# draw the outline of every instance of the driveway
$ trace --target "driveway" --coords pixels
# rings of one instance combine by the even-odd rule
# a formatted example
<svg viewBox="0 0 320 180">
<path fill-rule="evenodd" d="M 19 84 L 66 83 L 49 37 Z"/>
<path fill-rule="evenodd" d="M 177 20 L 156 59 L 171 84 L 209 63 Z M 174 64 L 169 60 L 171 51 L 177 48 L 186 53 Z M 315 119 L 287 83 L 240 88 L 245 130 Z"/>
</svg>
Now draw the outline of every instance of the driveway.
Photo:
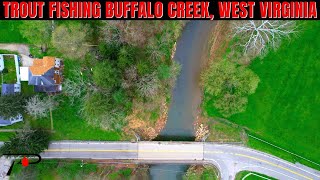
<svg viewBox="0 0 320 180">
<path fill-rule="evenodd" d="M 0 43 L 0 49 L 5 50 L 18 52 L 21 57 L 22 66 L 26 66 L 27 67 L 32 66 L 33 62 L 33 58 L 31 58 L 29 57 L 30 51 L 28 45 L 22 44 L 14 44 Z"/>
</svg>

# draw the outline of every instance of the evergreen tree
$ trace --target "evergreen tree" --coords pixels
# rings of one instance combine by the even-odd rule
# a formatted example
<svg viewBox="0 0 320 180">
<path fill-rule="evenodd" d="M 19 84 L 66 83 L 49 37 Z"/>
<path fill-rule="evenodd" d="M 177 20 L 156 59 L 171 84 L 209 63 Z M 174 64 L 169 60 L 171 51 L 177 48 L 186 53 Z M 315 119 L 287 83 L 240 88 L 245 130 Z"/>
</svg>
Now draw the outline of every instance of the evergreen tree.
<svg viewBox="0 0 320 180">
<path fill-rule="evenodd" d="M 18 115 L 19 113 L 23 113 L 25 110 L 25 105 L 26 103 L 25 96 L 24 96 L 20 94 L 15 94 L 17 95 L 12 95 L 0 96 L 0 116 L 7 118 L 14 117 Z"/>
<path fill-rule="evenodd" d="M 9 141 L 4 143 L 4 144 L 0 149 L 0 153 L 5 154 L 38 154 L 42 152 L 43 150 L 47 149 L 50 141 L 50 132 L 44 130 L 38 129 L 33 130 L 28 128 L 26 128 L 22 130 L 24 131 L 17 132 L 13 137 L 11 137 Z"/>
</svg>

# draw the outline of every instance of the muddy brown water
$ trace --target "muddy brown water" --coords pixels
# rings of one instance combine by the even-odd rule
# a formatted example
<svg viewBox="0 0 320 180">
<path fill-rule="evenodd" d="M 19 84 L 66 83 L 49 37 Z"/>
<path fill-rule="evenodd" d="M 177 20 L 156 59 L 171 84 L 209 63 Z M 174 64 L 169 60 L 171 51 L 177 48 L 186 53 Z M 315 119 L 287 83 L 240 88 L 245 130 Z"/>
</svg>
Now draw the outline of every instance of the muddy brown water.
<svg viewBox="0 0 320 180">
<path fill-rule="evenodd" d="M 196 117 L 198 108 L 201 102 L 201 92 L 199 84 L 201 70 L 207 56 L 208 58 L 210 37 L 216 24 L 214 21 L 192 21 L 187 23 L 177 43 L 177 49 L 174 58 L 181 66 L 181 71 L 177 79 L 174 89 L 173 88 L 170 107 L 168 115 L 168 119 L 165 127 L 160 134 L 155 140 L 162 141 L 194 141 L 195 137 L 194 133 L 194 124 Z M 150 177 L 154 180 L 171 180 L 182 179 L 183 174 L 187 171 L 188 165 L 160 164 L 156 165 L 152 165 L 150 169 Z"/>
</svg>

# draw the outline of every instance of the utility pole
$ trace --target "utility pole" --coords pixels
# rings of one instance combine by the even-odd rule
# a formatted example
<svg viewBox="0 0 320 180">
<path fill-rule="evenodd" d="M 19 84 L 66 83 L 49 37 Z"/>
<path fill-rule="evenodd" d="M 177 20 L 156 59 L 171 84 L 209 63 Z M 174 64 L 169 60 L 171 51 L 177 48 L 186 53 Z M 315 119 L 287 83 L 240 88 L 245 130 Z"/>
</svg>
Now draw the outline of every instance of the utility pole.
<svg viewBox="0 0 320 180">
<path fill-rule="evenodd" d="M 49 108 L 50 112 L 50 116 L 51 122 L 51 130 L 53 131 L 54 130 L 53 121 L 52 114 L 52 110 L 50 106 L 50 110 Z"/>
<path fill-rule="evenodd" d="M 55 130 L 54 129 L 53 123 L 52 112 L 52 108 L 51 107 L 49 108 L 50 114 L 51 127 L 51 131 Z M 51 102 L 51 97 L 49 94 L 49 96 Z"/>
</svg>

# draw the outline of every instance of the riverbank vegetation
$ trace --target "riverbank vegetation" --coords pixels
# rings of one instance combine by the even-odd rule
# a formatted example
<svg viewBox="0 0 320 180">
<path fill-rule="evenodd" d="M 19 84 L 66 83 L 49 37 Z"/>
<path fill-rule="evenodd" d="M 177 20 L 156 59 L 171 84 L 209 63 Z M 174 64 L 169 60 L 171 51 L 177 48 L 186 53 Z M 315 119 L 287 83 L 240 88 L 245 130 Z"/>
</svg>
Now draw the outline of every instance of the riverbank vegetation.
<svg viewBox="0 0 320 180">
<path fill-rule="evenodd" d="M 244 68 L 251 71 L 259 77 L 260 81 L 254 93 L 248 96 L 248 102 L 246 107 L 243 111 L 230 116 L 221 113 L 218 108 L 213 105 L 218 101 L 212 101 L 212 96 L 206 92 L 204 96 L 203 108 L 208 116 L 214 119 L 218 117 L 226 118 L 232 122 L 241 126 L 250 134 L 258 137 L 268 142 L 302 156 L 319 164 L 319 154 L 309 152 L 317 152 L 317 149 L 320 145 L 318 140 L 319 138 L 319 114 L 316 109 L 320 104 L 320 100 L 317 94 L 319 87 L 319 80 L 318 76 L 320 71 L 319 60 L 320 55 L 317 50 L 320 45 L 320 39 L 315 35 L 320 33 L 316 30 L 320 27 L 320 23 L 315 21 L 305 22 L 299 21 L 296 26 L 291 28 L 295 30 L 298 36 L 296 36 L 291 33 L 277 40 L 277 45 L 273 46 L 266 44 L 262 56 L 252 57 L 248 59 L 245 58 L 240 61 L 233 60 L 234 54 L 241 54 L 241 48 L 235 48 L 241 36 L 236 36 L 228 43 L 228 47 L 223 52 L 221 58 L 213 59 L 212 64 L 217 63 L 223 59 L 238 64 Z M 248 145 L 254 148 L 271 153 L 294 162 L 299 162 L 318 169 L 320 167 L 295 156 L 287 153 L 279 149 L 251 138 L 249 138 Z"/>
<path fill-rule="evenodd" d="M 175 48 L 175 43 L 184 25 L 183 21 L 57 21 L 26 21 L 14 24 L 8 23 L 12 28 L 3 33 L 13 36 L 6 43 L 26 43 L 31 45 L 31 52 L 35 57 L 52 56 L 64 59 L 64 80 L 62 94 L 52 96 L 55 106 L 52 110 L 53 128 L 53 139 L 58 140 L 64 139 L 83 140 L 107 140 L 132 139 L 136 133 L 144 139 L 153 139 L 165 125 L 167 113 L 167 105 L 170 100 L 170 92 L 180 68 L 172 59 Z M 51 125 L 49 114 L 46 109 L 41 116 L 26 113 L 25 118 L 34 127 L 49 129 Z M 46 95 L 33 92 L 29 96 L 37 96 L 39 100 L 47 99 Z M 22 36 L 23 41 L 18 41 L 14 36 Z M 33 30 L 36 25 L 36 34 L 28 32 Z M 31 101 L 27 104 L 35 105 Z M 38 36 L 42 33 L 44 37 Z M 15 31 L 15 35 L 11 33 Z"/>
<path fill-rule="evenodd" d="M 186 173 L 183 177 L 183 180 L 218 180 L 218 172 L 216 168 L 212 166 L 208 165 L 200 166 L 202 165 L 198 165 L 194 166 L 190 166 Z"/>
</svg>

